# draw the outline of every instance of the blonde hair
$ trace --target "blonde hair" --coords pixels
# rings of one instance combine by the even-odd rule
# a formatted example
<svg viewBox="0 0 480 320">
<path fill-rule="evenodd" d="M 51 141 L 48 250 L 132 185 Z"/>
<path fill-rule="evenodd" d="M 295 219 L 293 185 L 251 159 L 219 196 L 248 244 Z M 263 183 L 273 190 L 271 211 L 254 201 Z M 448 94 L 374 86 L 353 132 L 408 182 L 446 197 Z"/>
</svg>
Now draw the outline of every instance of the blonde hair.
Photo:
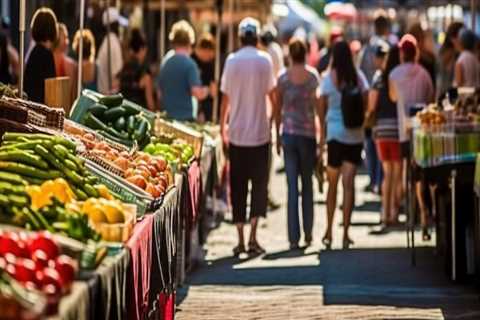
<svg viewBox="0 0 480 320">
<path fill-rule="evenodd" d="M 169 34 L 169 38 L 170 42 L 174 45 L 181 46 L 187 46 L 195 44 L 195 33 L 191 25 L 185 20 L 180 20 L 173 25 Z"/>
<path fill-rule="evenodd" d="M 56 41 L 55 41 L 53 46 L 54 48 L 58 48 L 60 45 L 60 41 L 61 33 L 64 32 L 62 33 L 66 36 L 64 37 L 68 37 L 68 30 L 67 26 L 63 23 L 58 23 L 58 28 L 57 37 Z"/>
<path fill-rule="evenodd" d="M 89 57 L 84 57 L 82 58 L 87 59 L 90 61 L 94 61 L 96 53 L 96 50 L 95 39 L 92 33 L 89 29 L 84 29 L 82 34 L 84 43 L 84 54 L 86 49 L 86 46 L 90 45 L 90 53 Z M 80 39 L 81 33 L 79 29 L 75 34 L 74 37 L 72 46 L 74 51 L 78 53 L 80 43 Z"/>
</svg>

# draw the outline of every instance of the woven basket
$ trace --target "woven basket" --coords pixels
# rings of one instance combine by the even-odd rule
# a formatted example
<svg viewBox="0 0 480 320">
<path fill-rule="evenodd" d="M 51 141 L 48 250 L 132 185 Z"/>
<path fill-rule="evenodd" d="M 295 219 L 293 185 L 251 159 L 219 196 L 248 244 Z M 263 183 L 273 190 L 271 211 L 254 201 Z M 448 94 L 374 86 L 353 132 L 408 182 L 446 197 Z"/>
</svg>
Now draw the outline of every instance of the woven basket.
<svg viewBox="0 0 480 320">
<path fill-rule="evenodd" d="M 107 171 L 120 177 L 124 176 L 124 171 L 112 163 L 101 157 L 91 152 L 87 151 L 86 152 L 79 154 L 83 157 L 90 160 L 99 165 Z"/>
<path fill-rule="evenodd" d="M 194 154 L 197 159 L 201 158 L 203 143 L 203 135 L 195 130 L 187 126 L 180 123 L 172 123 L 160 118 L 155 119 L 154 134 L 155 135 L 159 136 L 163 134 L 173 134 L 177 138 L 179 138 L 185 141 L 189 144 L 193 146 Z"/>
<path fill-rule="evenodd" d="M 26 100 L 3 97 L 3 100 L 28 112 L 27 123 L 39 126 L 55 128 L 60 130 L 64 128 L 63 127 L 65 117 L 65 113 L 63 109 L 57 109 L 51 108 L 45 105 Z"/>
</svg>

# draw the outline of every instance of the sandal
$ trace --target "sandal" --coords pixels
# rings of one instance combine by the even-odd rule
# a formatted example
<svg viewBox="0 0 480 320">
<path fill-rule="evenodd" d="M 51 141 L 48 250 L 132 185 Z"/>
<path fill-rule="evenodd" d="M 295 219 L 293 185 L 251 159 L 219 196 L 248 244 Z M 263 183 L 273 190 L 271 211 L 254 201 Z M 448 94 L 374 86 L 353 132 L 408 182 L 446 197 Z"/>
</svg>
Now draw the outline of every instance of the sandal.
<svg viewBox="0 0 480 320">
<path fill-rule="evenodd" d="M 258 242 L 254 241 L 256 242 L 249 242 L 248 247 L 249 245 L 248 253 L 254 255 L 258 255 L 263 254 L 267 251 L 259 245 Z"/>
<path fill-rule="evenodd" d="M 238 257 L 241 254 L 246 252 L 245 247 L 244 245 L 239 245 L 234 248 L 233 249 L 233 253 L 234 257 Z"/>
<path fill-rule="evenodd" d="M 425 241 L 430 241 L 431 239 L 431 237 L 428 227 L 424 226 L 423 228 L 422 226 L 422 240 Z"/>
<path fill-rule="evenodd" d="M 350 246 L 353 245 L 354 245 L 354 241 L 347 237 L 343 239 L 343 248 L 344 250 L 349 249 Z"/>
<path fill-rule="evenodd" d="M 332 239 L 333 238 L 329 237 L 326 236 L 322 238 L 322 244 L 325 246 L 326 250 L 331 250 Z"/>
</svg>

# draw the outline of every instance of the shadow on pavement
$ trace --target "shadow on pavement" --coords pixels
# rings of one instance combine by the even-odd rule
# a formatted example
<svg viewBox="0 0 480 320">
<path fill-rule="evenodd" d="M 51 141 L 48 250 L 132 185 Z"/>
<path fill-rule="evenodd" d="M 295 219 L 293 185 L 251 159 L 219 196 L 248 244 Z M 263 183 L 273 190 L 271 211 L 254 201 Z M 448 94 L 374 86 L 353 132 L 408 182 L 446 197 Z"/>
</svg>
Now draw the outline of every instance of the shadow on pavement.
<svg viewBox="0 0 480 320">
<path fill-rule="evenodd" d="M 273 253 L 268 253 L 261 258 L 264 260 L 274 260 L 281 259 L 296 258 L 306 256 L 316 255 L 319 253 L 315 252 L 311 252 L 307 254 L 305 253 L 306 247 L 302 247 L 295 250 L 286 250 Z"/>
<path fill-rule="evenodd" d="M 360 205 L 355 207 L 353 211 L 355 212 L 380 212 L 381 208 L 381 202 L 379 201 L 366 201 Z"/>
<path fill-rule="evenodd" d="M 318 256 L 319 265 L 302 266 L 254 267 L 242 264 L 248 260 L 224 258 L 210 262 L 204 269 L 193 274 L 188 281 L 190 285 L 228 285 L 251 286 L 318 286 L 322 289 L 325 305 L 383 305 L 395 307 L 430 308 L 441 308 L 445 315 L 458 314 L 454 312 L 480 311 L 478 293 L 470 286 L 455 285 L 448 280 L 439 264 L 438 257 L 434 256 L 432 247 L 417 248 L 417 267 L 411 267 L 409 251 L 403 248 L 338 250 L 315 252 Z M 297 253 L 283 251 L 265 255 L 262 260 L 273 260 L 303 255 L 300 249 Z"/>
</svg>

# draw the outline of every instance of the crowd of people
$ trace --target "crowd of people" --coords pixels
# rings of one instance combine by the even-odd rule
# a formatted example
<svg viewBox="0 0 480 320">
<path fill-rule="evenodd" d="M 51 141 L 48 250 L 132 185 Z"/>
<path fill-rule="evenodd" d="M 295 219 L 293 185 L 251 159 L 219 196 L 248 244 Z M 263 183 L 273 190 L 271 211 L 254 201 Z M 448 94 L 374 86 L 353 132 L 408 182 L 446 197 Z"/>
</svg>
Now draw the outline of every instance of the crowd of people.
<svg viewBox="0 0 480 320">
<path fill-rule="evenodd" d="M 269 204 L 269 186 L 272 152 L 283 153 L 288 189 L 288 241 L 292 249 L 299 248 L 302 228 L 304 244 L 308 246 L 313 240 L 314 197 L 312 177 L 326 157 L 326 174 L 328 186 L 325 212 L 327 223 L 322 242 L 329 249 L 332 244 L 332 229 L 337 203 L 338 185 L 341 179 L 343 190 L 343 249 L 355 244 L 348 233 L 355 202 L 355 179 L 358 167 L 365 162 L 371 180 L 364 190 L 382 195 L 381 223 L 387 228 L 398 224 L 405 193 L 405 173 L 410 164 L 411 146 L 408 119 L 414 111 L 447 96 L 450 88 L 463 86 L 478 87 L 480 83 L 479 41 L 475 33 L 459 22 L 451 23 L 438 50 L 431 31 L 416 23 L 400 36 L 391 32 L 391 22 L 384 12 L 377 13 L 373 24 L 375 33 L 363 44 L 357 39 L 348 40 L 340 27 L 332 28 L 326 45 L 320 40 L 312 57 L 312 46 L 307 39 L 293 36 L 287 43 L 280 44 L 275 29 L 270 25 L 262 27 L 254 18 L 245 18 L 238 26 L 239 49 L 231 53 L 224 62 L 220 85 L 215 82 L 215 40 L 209 32 L 197 36 L 191 25 L 184 19 L 173 24 L 168 37 L 170 49 L 162 59 L 157 74 L 153 74 L 148 59 L 148 45 L 142 31 L 136 28 L 128 29 L 128 21 L 113 7 L 103 12 L 103 23 L 106 33 L 97 51 L 93 33 L 88 29 L 75 33 L 70 47 L 68 27 L 58 22 L 52 10 L 43 7 L 35 13 L 31 23 L 32 44 L 27 53 L 25 71 L 25 91 L 31 100 L 44 102 L 44 80 L 53 77 L 68 76 L 71 80 L 72 97 L 76 96 L 80 37 L 83 38 L 82 86 L 106 94 L 121 92 L 127 98 L 153 111 L 161 111 L 175 120 L 205 122 L 214 119 L 215 102 L 219 101 L 221 134 L 224 152 L 229 161 L 229 185 L 233 219 L 238 231 L 238 244 L 233 250 L 235 256 L 244 252 L 259 253 L 265 252 L 257 238 L 258 219 L 266 215 Z M 434 213 L 427 199 L 434 194 L 434 186 L 424 186 L 417 170 L 412 167 L 424 241 L 430 240 L 429 221 Z M 0 65 L 2 82 L 13 83 L 18 76 L 18 58 L 4 33 L 0 31 Z M 247 202 L 250 184 L 250 216 L 251 232 L 246 246 L 243 227 L 247 221 Z M 300 227 L 299 200 L 300 193 L 303 228 Z M 121 40 L 120 27 L 126 28 L 125 41 Z"/>
</svg>

